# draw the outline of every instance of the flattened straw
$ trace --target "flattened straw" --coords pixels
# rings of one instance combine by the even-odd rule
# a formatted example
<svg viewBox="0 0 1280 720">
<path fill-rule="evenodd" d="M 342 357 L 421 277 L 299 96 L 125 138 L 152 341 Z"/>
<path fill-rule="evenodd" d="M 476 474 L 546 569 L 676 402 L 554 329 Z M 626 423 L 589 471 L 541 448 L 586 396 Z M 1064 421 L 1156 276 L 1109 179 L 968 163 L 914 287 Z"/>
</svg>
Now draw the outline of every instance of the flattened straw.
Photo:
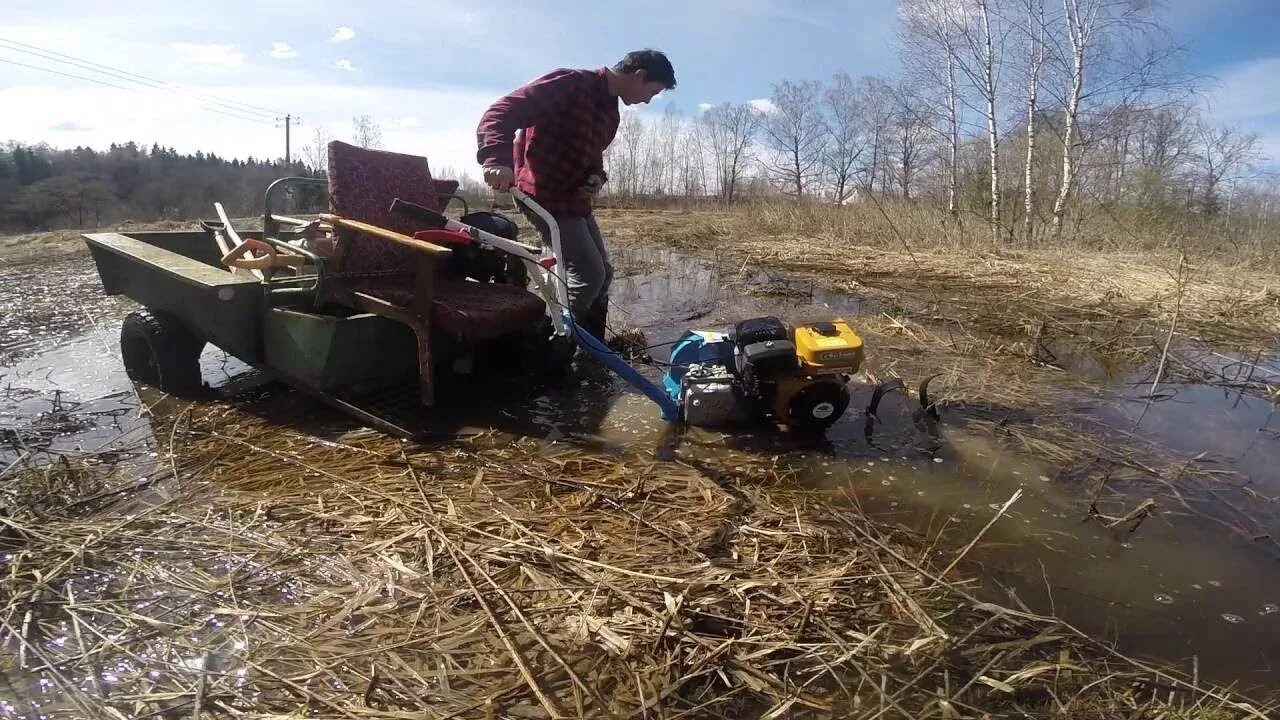
<svg viewBox="0 0 1280 720">
<path fill-rule="evenodd" d="M 471 532 L 529 550 L 536 551 L 550 557 L 566 560 L 632 577 L 675 584 L 690 584 L 698 581 L 658 575 L 631 570 L 579 557 L 553 549 L 548 546 L 537 546 L 506 538 L 493 534 L 470 525 L 441 517 L 442 521 Z"/>
<path fill-rule="evenodd" d="M 0 617 L 0 627 L 12 637 L 16 638 L 23 648 L 29 648 L 30 652 L 48 667 L 48 671 L 63 692 L 71 702 L 78 706 L 86 718 L 95 716 L 93 710 L 85 705 L 74 685 L 60 672 L 54 667 L 50 660 L 38 646 L 30 643 L 26 637 L 17 633 L 13 627 L 4 619 Z"/>
<path fill-rule="evenodd" d="M 290 680 L 279 675 L 251 660 L 246 660 L 247 664 L 266 675 L 288 686 L 303 697 L 320 702 L 338 713 L 343 717 L 356 718 L 360 717 L 325 697 L 312 692 Z"/>
<path fill-rule="evenodd" d="M 209 657 L 208 653 L 203 653 L 200 658 L 199 677 L 194 700 L 194 706 L 192 717 L 198 720 L 202 710 L 208 677 L 208 661 Z"/>
<path fill-rule="evenodd" d="M 30 453 L 28 451 L 24 451 L 0 472 L 0 479 L 2 479 L 12 470 L 17 467 L 29 457 Z"/>
<path fill-rule="evenodd" d="M 484 597 L 459 560 L 452 544 L 441 534 L 446 550 L 454 560 L 455 566 L 486 614 L 513 661 L 515 662 L 524 680 L 540 703 L 553 718 L 565 717 L 565 713 L 554 699 L 547 695 L 529 669 L 526 661 L 511 639 L 504 626 L 498 619 Z"/>
<path fill-rule="evenodd" d="M 614 717 L 607 704 L 594 688 L 588 686 L 564 659 L 547 641 L 543 634 L 532 624 L 524 613 L 505 590 L 476 562 L 472 556 L 460 548 L 456 551 L 462 555 L 507 604 L 533 637 L 563 668 L 576 685 L 596 702 L 598 708 Z M 432 528 L 448 547 L 457 547 L 436 528 Z"/>
</svg>

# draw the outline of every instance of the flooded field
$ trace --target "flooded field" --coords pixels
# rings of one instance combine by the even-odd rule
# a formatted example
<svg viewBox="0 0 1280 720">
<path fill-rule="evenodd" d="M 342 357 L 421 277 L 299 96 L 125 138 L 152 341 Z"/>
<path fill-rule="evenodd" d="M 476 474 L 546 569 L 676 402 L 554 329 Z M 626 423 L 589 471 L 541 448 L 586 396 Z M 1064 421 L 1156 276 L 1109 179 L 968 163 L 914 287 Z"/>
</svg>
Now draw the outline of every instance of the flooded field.
<svg viewBox="0 0 1280 720">
<path fill-rule="evenodd" d="M 948 398 L 936 433 L 912 423 L 912 400 L 890 395 L 869 434 L 863 413 L 873 388 L 859 385 L 847 416 L 821 439 L 801 439 L 754 427 L 731 433 L 694 429 L 679 432 L 659 421 L 656 407 L 615 378 L 585 363 L 561 386 L 533 387 L 515 378 L 461 392 L 442 426 L 458 436 L 457 447 L 471 447 L 476 438 L 526 438 L 552 457 L 567 445 L 605 456 L 677 457 L 709 473 L 764 467 L 779 482 L 822 491 L 833 505 L 856 505 L 877 521 L 901 526 L 922 537 L 932 553 L 947 559 L 976 539 L 954 575 L 974 576 L 968 590 L 981 598 L 1060 618 L 1132 655 L 1167 663 L 1207 681 L 1265 694 L 1280 685 L 1280 505 L 1280 423 L 1271 400 L 1240 388 L 1163 381 L 1151 398 L 1152 367 L 1100 368 L 1086 356 L 1069 368 L 1055 394 L 1060 413 L 1105 444 L 1137 448 L 1114 473 L 1096 473 L 1000 442 L 999 428 L 1015 428 L 1034 437 L 1039 419 L 1032 408 L 981 407 Z M 62 504 L 137 501 L 138 492 L 161 500 L 174 473 L 161 466 L 175 426 L 152 419 L 181 412 L 183 405 L 129 383 L 120 364 L 116 333 L 129 302 L 104 297 L 89 259 L 72 256 L 51 272 L 28 274 L 21 265 L 0 268 L 0 479 L 20 465 L 112 450 L 116 484 Z M 612 325 L 643 329 L 655 358 L 686 327 L 720 329 L 745 316 L 776 314 L 788 320 L 875 316 L 883 309 L 859 298 L 821 292 L 792 277 L 725 273 L 709 260 L 646 247 L 616 248 Z M 276 385 L 257 388 L 253 371 L 210 347 L 202 360 L 205 380 L 219 391 L 205 403 L 227 405 L 222 422 L 237 424 L 237 413 L 266 418 L 292 436 L 335 437 L 358 426 L 338 413 Z M 1280 363 L 1264 357 L 1237 358 L 1202 348 L 1178 347 L 1178 356 L 1229 374 L 1248 366 L 1250 382 L 1280 380 Z M 923 377 L 931 358 L 886 358 L 869 342 L 868 366 L 883 377 L 901 371 L 912 383 Z M 1188 469 L 1183 475 L 1143 471 L 1151 457 L 1173 458 Z M 0 717 L 37 717 L 30 707 L 0 703 Z M 14 698 L 25 698 L 21 677 L 0 666 Z M 1150 498 L 1156 511 L 1134 513 Z M 644 368 L 656 380 L 661 368 Z"/>
</svg>

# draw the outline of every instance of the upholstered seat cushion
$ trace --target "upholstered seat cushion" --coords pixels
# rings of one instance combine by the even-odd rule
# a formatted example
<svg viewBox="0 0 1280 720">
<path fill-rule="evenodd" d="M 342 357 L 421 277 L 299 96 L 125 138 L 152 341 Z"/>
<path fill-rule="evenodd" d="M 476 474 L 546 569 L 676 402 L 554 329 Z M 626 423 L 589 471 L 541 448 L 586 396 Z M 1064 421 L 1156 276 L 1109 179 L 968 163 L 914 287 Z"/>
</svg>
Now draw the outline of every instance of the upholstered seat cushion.
<svg viewBox="0 0 1280 720">
<path fill-rule="evenodd" d="M 523 288 L 511 285 L 474 282 L 449 278 L 444 280 L 436 287 L 432 305 L 433 319 L 436 328 L 464 342 L 485 341 L 515 332 L 539 319 L 544 312 L 544 303 L 537 297 Z M 411 283 L 381 280 L 360 291 L 404 308 L 412 299 Z"/>
</svg>

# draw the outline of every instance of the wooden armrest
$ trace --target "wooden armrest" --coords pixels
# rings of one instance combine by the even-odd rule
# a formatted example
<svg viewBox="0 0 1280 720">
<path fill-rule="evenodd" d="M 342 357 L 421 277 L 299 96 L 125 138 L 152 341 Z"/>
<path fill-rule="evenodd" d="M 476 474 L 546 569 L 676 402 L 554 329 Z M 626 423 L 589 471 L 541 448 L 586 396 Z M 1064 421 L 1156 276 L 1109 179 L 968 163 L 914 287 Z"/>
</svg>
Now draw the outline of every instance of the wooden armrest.
<svg viewBox="0 0 1280 720">
<path fill-rule="evenodd" d="M 336 215 L 322 214 L 321 218 L 336 228 L 343 228 L 354 230 L 386 239 L 422 251 L 435 254 L 447 254 L 452 253 L 450 249 L 424 241 L 418 240 L 408 236 L 367 223 L 346 219 Z"/>
</svg>

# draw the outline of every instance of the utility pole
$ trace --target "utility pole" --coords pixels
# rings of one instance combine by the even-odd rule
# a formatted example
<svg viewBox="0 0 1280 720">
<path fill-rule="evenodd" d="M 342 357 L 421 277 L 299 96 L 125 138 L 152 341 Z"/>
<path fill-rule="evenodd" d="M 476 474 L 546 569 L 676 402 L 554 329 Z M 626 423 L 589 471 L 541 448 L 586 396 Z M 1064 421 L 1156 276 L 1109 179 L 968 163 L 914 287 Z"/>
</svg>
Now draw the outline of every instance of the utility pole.
<svg viewBox="0 0 1280 720">
<path fill-rule="evenodd" d="M 283 125 L 285 132 L 285 149 L 284 162 L 287 166 L 291 161 L 291 126 L 295 121 L 300 125 L 302 121 L 301 118 L 296 118 L 291 114 L 287 114 L 282 118 L 275 118 L 278 123 L 283 119 Z M 277 123 L 276 128 L 280 127 Z"/>
</svg>

